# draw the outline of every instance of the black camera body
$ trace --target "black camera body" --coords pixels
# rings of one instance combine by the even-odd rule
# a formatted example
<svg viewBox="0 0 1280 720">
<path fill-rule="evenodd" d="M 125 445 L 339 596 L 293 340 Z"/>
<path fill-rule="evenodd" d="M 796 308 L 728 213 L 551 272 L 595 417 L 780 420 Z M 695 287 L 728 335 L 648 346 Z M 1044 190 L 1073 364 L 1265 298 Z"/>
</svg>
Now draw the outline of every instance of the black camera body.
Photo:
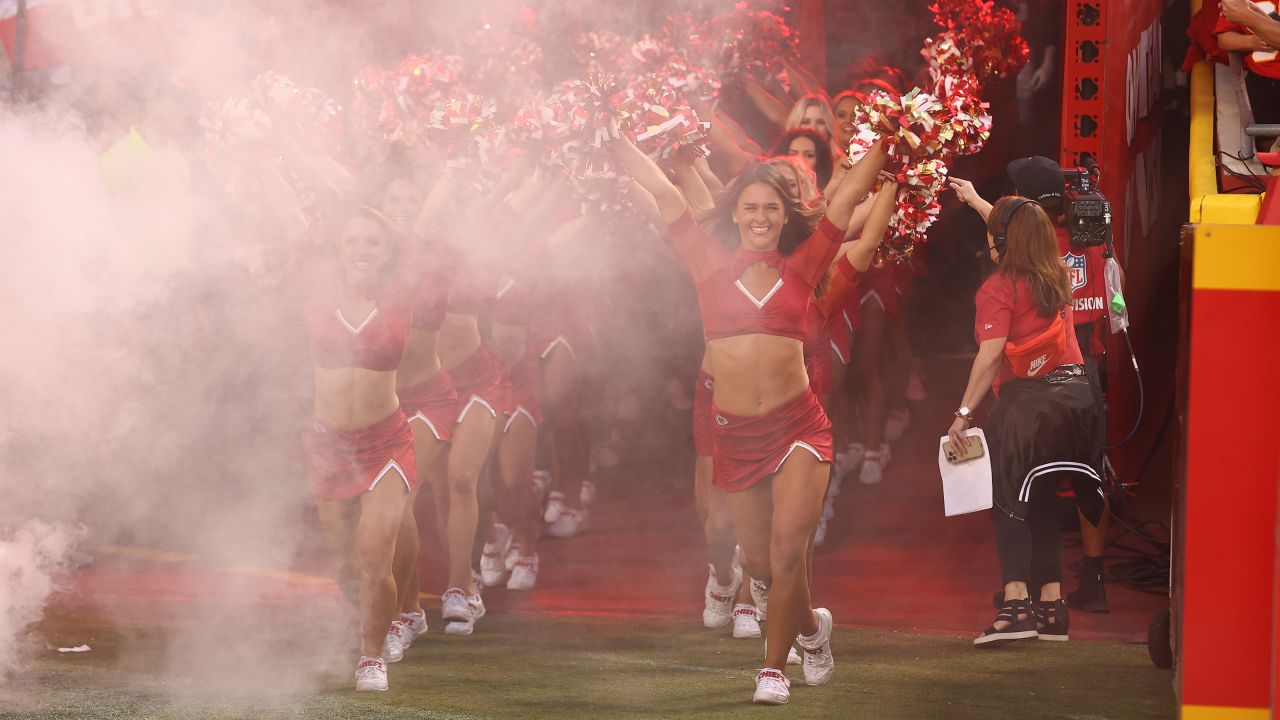
<svg viewBox="0 0 1280 720">
<path fill-rule="evenodd" d="M 1064 190 L 1063 203 L 1071 245 L 1076 248 L 1083 248 L 1110 245 L 1112 238 L 1112 215 L 1110 203 L 1097 188 L 1098 167 L 1095 161 L 1087 168 L 1077 168 L 1073 170 L 1062 170 L 1067 185 Z"/>
</svg>

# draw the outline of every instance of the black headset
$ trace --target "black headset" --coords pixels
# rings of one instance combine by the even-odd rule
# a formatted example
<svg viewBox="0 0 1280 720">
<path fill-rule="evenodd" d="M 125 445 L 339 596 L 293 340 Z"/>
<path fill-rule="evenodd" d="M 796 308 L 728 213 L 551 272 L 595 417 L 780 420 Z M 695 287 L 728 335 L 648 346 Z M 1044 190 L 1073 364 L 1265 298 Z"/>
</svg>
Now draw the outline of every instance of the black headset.
<svg viewBox="0 0 1280 720">
<path fill-rule="evenodd" d="M 1017 198 L 1008 205 L 1001 216 L 999 233 L 993 238 L 993 246 L 998 255 L 1003 255 L 1003 253 L 1007 238 L 1009 224 L 1014 214 L 1021 208 L 1026 205 L 1033 204 L 1037 204 L 1036 201 L 1026 198 Z"/>
</svg>

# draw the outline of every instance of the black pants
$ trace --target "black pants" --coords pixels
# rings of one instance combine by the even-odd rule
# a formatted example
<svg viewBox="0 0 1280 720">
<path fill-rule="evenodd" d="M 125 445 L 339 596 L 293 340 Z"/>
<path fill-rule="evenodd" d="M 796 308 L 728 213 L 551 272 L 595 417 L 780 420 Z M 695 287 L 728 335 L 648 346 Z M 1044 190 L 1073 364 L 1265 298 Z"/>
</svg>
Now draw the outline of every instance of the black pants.
<svg viewBox="0 0 1280 720">
<path fill-rule="evenodd" d="M 1034 485 L 1026 521 L 1010 516 L 998 507 L 993 507 L 991 511 L 1003 583 L 1027 582 L 1033 591 L 1039 586 L 1061 580 L 1061 533 L 1057 513 L 1056 485 L 1051 482 Z"/>
</svg>

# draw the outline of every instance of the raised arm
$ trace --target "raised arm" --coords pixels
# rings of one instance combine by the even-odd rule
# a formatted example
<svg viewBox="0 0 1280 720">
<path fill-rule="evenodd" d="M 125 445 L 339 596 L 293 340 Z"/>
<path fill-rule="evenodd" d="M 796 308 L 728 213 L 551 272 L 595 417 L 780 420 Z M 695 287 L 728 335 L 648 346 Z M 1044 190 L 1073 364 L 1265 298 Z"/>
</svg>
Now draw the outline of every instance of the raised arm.
<svg viewBox="0 0 1280 720">
<path fill-rule="evenodd" d="M 724 188 L 724 184 L 711 168 L 706 157 L 700 157 L 694 161 L 693 166 L 713 197 L 718 197 Z"/>
<path fill-rule="evenodd" d="M 280 229 L 290 247 L 305 236 L 310 227 L 310 223 L 295 192 L 283 176 L 274 158 L 268 153 L 259 151 L 255 159 L 263 189 L 263 194 L 272 213 L 280 224 Z"/>
<path fill-rule="evenodd" d="M 772 95 L 752 78 L 744 76 L 742 82 L 744 90 L 753 103 L 765 117 L 772 124 L 780 131 L 784 128 L 789 109 L 789 107 L 780 100 Z"/>
<path fill-rule="evenodd" d="M 949 179 L 948 184 L 960 200 L 976 211 L 986 223 L 993 206 L 979 195 L 971 182 L 960 178 L 953 177 Z"/>
<path fill-rule="evenodd" d="M 690 207 L 697 213 L 705 212 L 714 208 L 715 198 L 697 170 L 692 165 L 677 161 L 673 166 L 676 182 L 683 193 Z"/>
<path fill-rule="evenodd" d="M 850 265 L 859 272 L 866 271 L 884 238 L 894 211 L 899 187 L 896 182 L 886 181 L 877 193 L 859 238 L 852 242 L 846 243 L 847 249 L 844 253 Z"/>
<path fill-rule="evenodd" d="M 843 232 L 849 225 L 854 209 L 862 200 L 870 190 L 876 178 L 886 163 L 887 155 L 883 142 L 877 142 L 874 147 L 855 164 L 850 169 L 828 201 L 826 217 L 829 221 Z"/>
<path fill-rule="evenodd" d="M 680 219 L 688 209 L 689 205 L 681 191 L 670 181 L 660 167 L 634 145 L 628 137 L 612 141 L 611 146 L 614 156 L 632 178 L 637 182 L 653 197 L 657 204 L 664 222 L 670 224 Z"/>
<path fill-rule="evenodd" d="M 782 59 L 786 70 L 795 83 L 800 85 L 802 90 L 801 96 L 812 94 L 829 99 L 825 89 L 815 76 L 797 62 L 798 58 L 794 56 L 787 56 Z"/>
<path fill-rule="evenodd" d="M 291 170 L 328 205 L 337 207 L 355 197 L 357 190 L 356 180 L 344 166 L 325 153 L 305 151 L 288 133 L 282 132 L 277 134 L 286 162 Z"/>
</svg>

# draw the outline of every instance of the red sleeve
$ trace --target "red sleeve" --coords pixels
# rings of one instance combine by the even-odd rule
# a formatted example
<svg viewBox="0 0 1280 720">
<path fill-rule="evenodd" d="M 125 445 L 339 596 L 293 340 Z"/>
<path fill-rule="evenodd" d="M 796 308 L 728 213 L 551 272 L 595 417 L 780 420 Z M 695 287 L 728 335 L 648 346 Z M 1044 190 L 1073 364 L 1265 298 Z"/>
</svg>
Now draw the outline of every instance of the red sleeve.
<svg viewBox="0 0 1280 720">
<path fill-rule="evenodd" d="M 701 228 L 690 211 L 668 226 L 669 240 L 682 265 L 695 281 L 699 283 L 703 281 L 722 265 L 727 252 L 723 246 Z"/>
<path fill-rule="evenodd" d="M 796 248 L 786 259 L 787 265 L 802 276 L 810 286 L 815 286 L 830 266 L 843 241 L 845 233 L 824 216 L 813 233 Z"/>
<path fill-rule="evenodd" d="M 858 286 L 858 272 L 851 264 L 847 255 L 842 255 L 835 265 L 829 275 L 829 284 L 826 291 L 816 303 L 818 311 L 824 318 L 828 317 L 838 308 L 843 306 L 845 302 L 854 292 Z"/>
<path fill-rule="evenodd" d="M 1214 35 L 1226 32 L 1234 32 L 1242 34 L 1251 34 L 1249 30 L 1241 25 L 1232 22 L 1224 16 L 1220 16 L 1214 28 Z"/>
<path fill-rule="evenodd" d="M 1008 279 L 998 273 L 993 273 L 983 284 L 976 295 L 975 336 L 978 343 L 994 338 L 1009 337 L 1013 306 L 1012 286 Z"/>
</svg>

